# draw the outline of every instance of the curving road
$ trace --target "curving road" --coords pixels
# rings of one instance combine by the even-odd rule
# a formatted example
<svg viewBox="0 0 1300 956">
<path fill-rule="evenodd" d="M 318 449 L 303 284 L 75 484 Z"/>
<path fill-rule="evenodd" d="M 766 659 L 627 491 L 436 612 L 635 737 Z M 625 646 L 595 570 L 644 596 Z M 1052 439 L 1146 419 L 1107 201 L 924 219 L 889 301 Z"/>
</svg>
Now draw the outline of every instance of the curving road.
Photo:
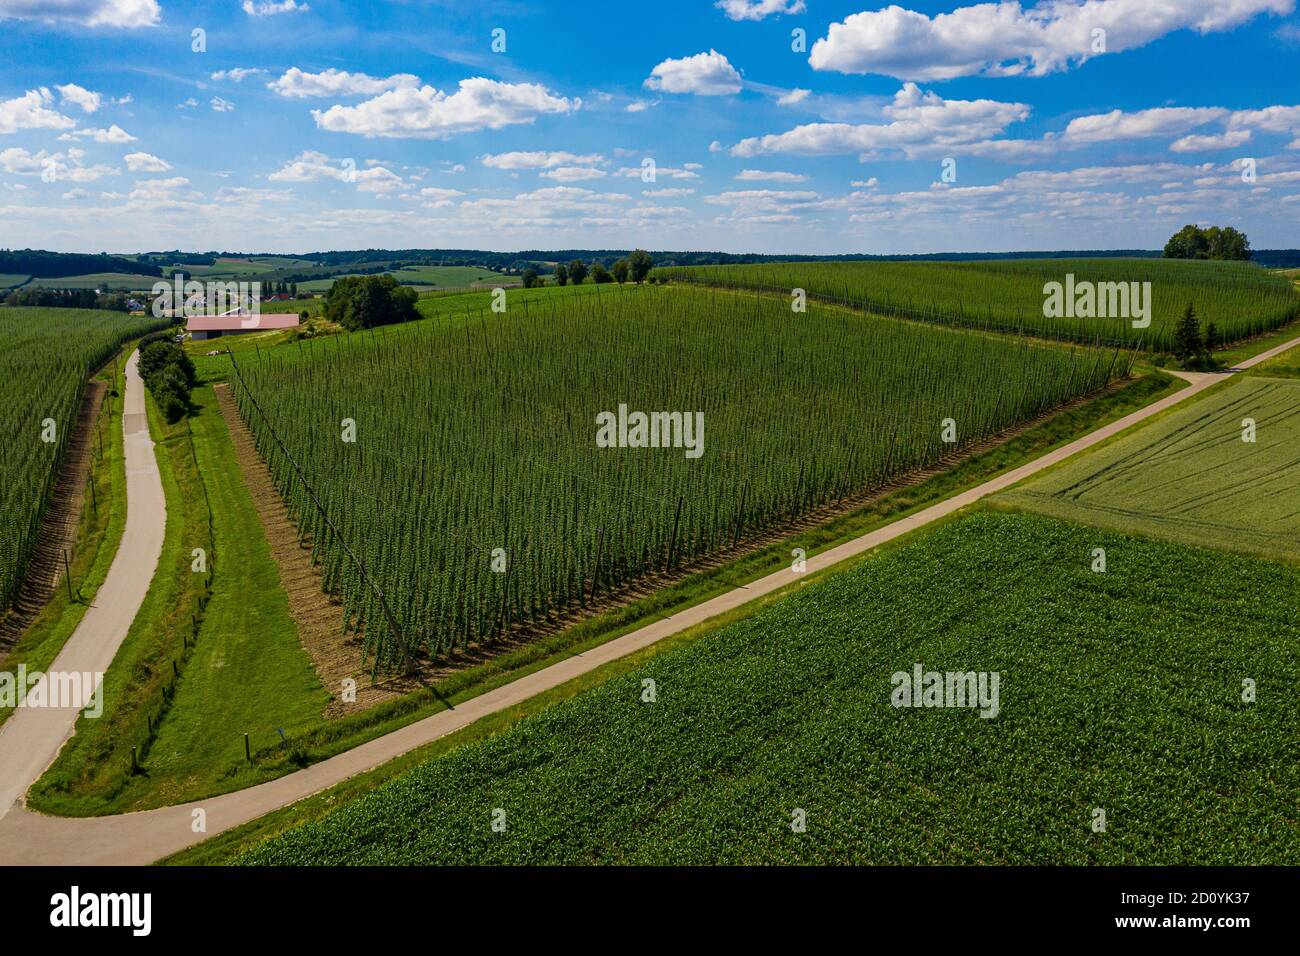
<svg viewBox="0 0 1300 956">
<path fill-rule="evenodd" d="M 48 670 L 54 674 L 102 674 L 107 670 L 145 598 L 162 552 L 166 517 L 165 498 L 146 415 L 143 383 L 138 372 L 139 352 L 134 352 L 126 364 L 123 425 L 128 507 L 123 535 L 116 555 L 94 601 Z M 74 731 L 79 709 L 75 707 L 19 708 L 0 728 L 0 823 L 12 811 L 27 790 L 49 766 Z M 0 837 L 0 862 L 6 862 L 11 854 L 7 837 Z"/>
<path fill-rule="evenodd" d="M 209 837 L 291 804 L 504 709 L 791 583 L 791 571 L 782 570 L 493 690 L 300 771 L 248 789 L 179 806 L 108 817 L 72 819 L 41 816 L 16 805 L 0 822 L 0 864 L 147 864 Z M 819 571 L 879 546 L 978 501 L 1196 395 L 1225 378 L 1225 374 L 1179 373 L 1191 385 L 1020 467 L 905 518 L 807 559 L 808 573 Z M 53 748 L 40 744 L 48 754 L 21 763 L 22 782 L 3 792 L 23 793 L 70 732 L 70 724 Z M 138 500 L 158 502 L 151 512 L 161 515 L 161 487 L 153 491 L 128 483 L 134 512 Z M 98 650 L 96 659 L 106 663 L 129 625 L 129 617 Z M 1300 337 L 1244 362 L 1228 374 L 1250 367 L 1300 344 Z M 113 572 L 121 562 L 136 565 L 125 539 Z M 0 735 L 0 780 L 9 765 L 2 755 L 7 741 Z M 19 729 L 7 743 L 12 749 L 25 732 Z M 195 832 L 199 817 L 205 820 L 205 831 Z M 142 588 L 150 575 L 141 575 Z M 130 547 L 143 547 L 137 539 Z"/>
</svg>

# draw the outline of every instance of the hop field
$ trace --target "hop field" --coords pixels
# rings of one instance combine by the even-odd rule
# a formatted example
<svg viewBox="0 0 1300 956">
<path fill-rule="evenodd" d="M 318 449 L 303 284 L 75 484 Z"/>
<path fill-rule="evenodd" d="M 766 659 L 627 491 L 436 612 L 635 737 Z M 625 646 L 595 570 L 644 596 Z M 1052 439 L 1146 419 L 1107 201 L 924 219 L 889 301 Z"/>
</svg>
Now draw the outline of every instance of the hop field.
<svg viewBox="0 0 1300 956">
<path fill-rule="evenodd" d="M 1174 324 L 1190 302 L 1203 323 L 1214 322 L 1223 342 L 1271 331 L 1296 316 L 1300 297 L 1287 279 L 1247 263 L 1182 261 L 1154 259 L 1034 260 L 963 262 L 815 262 L 659 268 L 655 274 L 675 281 L 789 293 L 794 288 L 803 288 L 808 294 L 881 314 L 1004 332 L 1015 332 L 1088 343 L 1141 345 L 1158 350 L 1172 349 Z M 1045 283 L 1065 283 L 1067 274 L 1073 274 L 1076 282 L 1151 282 L 1151 327 L 1135 329 L 1128 318 L 1050 318 L 1044 317 Z"/>
<path fill-rule="evenodd" d="M 243 355 L 232 381 L 241 409 L 304 536 L 311 540 L 328 589 L 342 597 L 349 623 L 365 628 L 365 653 L 382 668 L 397 663 L 405 645 L 432 656 L 583 605 L 596 595 L 730 547 L 744 536 L 877 486 L 1103 385 L 1128 371 L 1129 354 L 874 320 L 814 305 L 802 316 L 771 298 L 690 289 L 648 287 L 609 295 L 549 296 L 501 316 L 445 318 L 371 334 L 342 336 Z M 681 448 L 597 448 L 597 415 L 627 409 L 704 415 L 702 456 L 693 459 Z M 354 551 L 376 587 L 368 587 L 347 549 Z M 376 589 L 384 593 L 400 633 L 391 627 Z M 335 534 L 311 500 L 313 493 L 338 530 Z M 355 424 L 355 441 L 344 440 L 346 420 Z M 953 443 L 944 442 L 944 419 L 951 421 Z"/>
<path fill-rule="evenodd" d="M 94 310 L 45 309 L 0 307 L 0 411 L 7 440 L 0 444 L 0 613 L 12 604 L 31 554 L 69 436 L 76 421 L 87 378 L 94 369 L 106 362 L 122 343 L 164 324 L 152 318 L 130 318 L 117 313 Z M 53 422 L 53 442 L 43 441 L 47 419 Z"/>
<path fill-rule="evenodd" d="M 1294 602 L 1300 571 L 1291 565 L 1095 530 L 1039 516 L 984 513 L 943 526 L 897 551 L 824 578 L 753 614 L 636 667 L 489 738 L 419 765 L 365 796 L 257 847 L 240 862 L 277 865 L 474 864 L 1300 864 L 1300 767 L 1292 757 L 1300 726 Z M 926 669 L 999 673 L 999 713 L 987 720 L 970 708 L 894 708 L 892 674 Z M 1108 573 L 1092 572 L 1090 551 L 1100 545 L 1112 556 Z M 1254 702 L 1242 699 L 1246 676 L 1258 687 Z M 644 681 L 655 681 L 655 702 L 643 701 Z M 806 832 L 794 831 L 796 809 L 805 813 Z"/>
</svg>

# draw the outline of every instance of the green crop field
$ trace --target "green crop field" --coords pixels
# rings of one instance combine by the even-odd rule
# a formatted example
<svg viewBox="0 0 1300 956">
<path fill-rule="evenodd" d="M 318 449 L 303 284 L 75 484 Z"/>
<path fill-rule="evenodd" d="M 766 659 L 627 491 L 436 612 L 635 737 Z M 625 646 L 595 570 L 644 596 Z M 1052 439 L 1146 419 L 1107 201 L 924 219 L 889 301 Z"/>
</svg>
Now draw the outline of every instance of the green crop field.
<svg viewBox="0 0 1300 956">
<path fill-rule="evenodd" d="M 129 318 L 119 313 L 94 310 L 48 309 L 0 307 L 0 415 L 6 440 L 0 444 L 0 612 L 11 605 L 31 555 L 67 440 L 76 422 L 87 378 L 94 369 L 103 364 L 124 341 L 166 324 L 150 317 Z"/>
<path fill-rule="evenodd" d="M 1203 323 L 1214 322 L 1224 342 L 1266 332 L 1294 318 L 1300 308 L 1300 295 L 1284 277 L 1245 263 L 1184 261 L 1152 259 L 1043 259 L 966 262 L 813 262 L 659 268 L 654 274 L 677 281 L 776 291 L 788 296 L 793 288 L 883 314 L 1002 331 L 1014 331 L 1086 342 L 1141 344 L 1160 350 L 1172 348 L 1174 323 L 1191 302 Z M 1050 282 L 1065 283 L 1067 274 L 1073 274 L 1075 283 L 1151 283 L 1150 327 L 1136 329 L 1128 318 L 1044 317 L 1045 285 Z"/>
<path fill-rule="evenodd" d="M 1117 440 L 1094 453 L 1068 462 L 999 498 L 1006 503 L 1100 526 L 1146 532 L 1190 543 L 1300 558 L 1300 380 L 1246 378 Z M 1247 418 L 1255 422 L 1254 441 L 1244 441 Z"/>
<path fill-rule="evenodd" d="M 0 274 L 0 289 L 8 289 L 22 285 L 27 282 L 30 276 L 25 274 Z"/>
<path fill-rule="evenodd" d="M 356 800 L 254 848 L 240 862 L 284 865 L 449 864 L 1292 864 L 1300 863 L 1300 765 L 1292 757 L 1300 725 L 1294 605 L 1300 570 L 1290 565 L 1084 528 L 1040 516 L 983 514 L 952 522 L 897 550 L 811 584 L 749 617 L 714 630 L 491 737 L 426 762 Z M 998 674 L 997 715 L 984 719 L 974 707 L 894 707 L 894 673 L 910 674 L 917 664 L 934 671 Z M 1106 574 L 1093 573 L 1088 552 L 1100 544 L 1114 557 Z M 1243 701 L 1244 677 L 1257 683 L 1257 701 Z M 805 832 L 793 829 L 797 809 L 804 811 Z"/>
<path fill-rule="evenodd" d="M 42 286 L 53 289 L 75 289 L 73 290 L 104 288 L 111 290 L 134 291 L 150 291 L 154 284 L 164 280 L 160 277 L 123 273 L 96 273 L 75 276 L 52 278 L 34 278 L 30 284 L 34 286 Z"/>
<path fill-rule="evenodd" d="M 1129 355 L 906 323 L 884 322 L 817 305 L 799 316 L 774 299 L 690 289 L 646 287 L 626 293 L 552 295 L 502 315 L 468 315 L 360 335 L 334 336 L 240 357 L 241 376 L 231 376 L 241 408 L 297 521 L 315 544 L 327 587 L 343 599 L 348 621 L 365 625 L 365 650 L 382 668 L 398 661 L 400 643 L 433 655 L 586 605 L 592 596 L 732 546 L 742 536 L 841 501 L 1101 386 L 1126 371 Z M 616 415 L 623 413 L 678 412 L 677 447 L 596 447 L 598 415 Z M 330 516 L 384 594 L 400 633 L 316 510 L 267 428 L 267 418 L 302 468 Z M 354 423 L 353 441 L 344 440 L 347 420 Z"/>
<path fill-rule="evenodd" d="M 521 282 L 520 277 L 507 275 L 485 269 L 457 266 L 412 266 L 394 270 L 390 274 L 403 283 L 417 283 L 444 288 L 461 288 L 468 287 L 478 282 Z"/>
</svg>

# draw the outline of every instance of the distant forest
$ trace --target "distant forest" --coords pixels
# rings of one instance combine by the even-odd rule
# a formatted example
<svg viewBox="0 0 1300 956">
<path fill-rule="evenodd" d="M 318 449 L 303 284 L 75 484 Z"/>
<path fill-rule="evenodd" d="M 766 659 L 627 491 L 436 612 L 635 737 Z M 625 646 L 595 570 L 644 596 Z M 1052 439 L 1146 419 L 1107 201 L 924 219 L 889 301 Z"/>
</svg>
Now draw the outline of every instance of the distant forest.
<svg viewBox="0 0 1300 956">
<path fill-rule="evenodd" d="M 248 277 L 269 281 L 299 282 L 347 273 L 372 274 L 411 265 L 470 266 L 520 274 L 526 269 L 577 259 L 609 267 L 630 253 L 625 249 L 524 250 L 509 253 L 467 249 L 374 249 L 316 252 L 293 255 L 278 253 L 152 251 L 133 256 L 0 249 L 0 273 L 46 279 L 104 273 L 122 273 L 153 277 L 163 276 L 166 268 L 177 265 L 211 265 L 219 258 L 267 258 L 304 260 L 267 272 L 250 272 Z M 840 254 L 836 255 L 764 254 L 661 250 L 650 252 L 656 266 L 738 264 L 783 261 L 865 261 L 990 260 L 1024 258 L 1160 258 L 1163 252 L 1155 249 L 988 252 L 960 252 L 901 255 Z M 1300 268 L 1300 249 L 1254 250 L 1251 261 L 1270 268 Z"/>
</svg>

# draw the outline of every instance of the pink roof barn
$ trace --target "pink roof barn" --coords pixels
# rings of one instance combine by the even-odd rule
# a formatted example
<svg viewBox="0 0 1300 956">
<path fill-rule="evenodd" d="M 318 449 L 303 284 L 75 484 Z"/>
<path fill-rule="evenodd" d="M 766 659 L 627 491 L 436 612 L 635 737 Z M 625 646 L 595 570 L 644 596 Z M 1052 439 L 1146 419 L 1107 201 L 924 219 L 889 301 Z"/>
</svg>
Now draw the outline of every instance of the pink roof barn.
<svg viewBox="0 0 1300 956">
<path fill-rule="evenodd" d="M 214 338 L 226 335 L 292 328 L 297 327 L 300 323 L 299 316 L 293 313 L 275 314 L 271 312 L 257 315 L 239 314 L 190 316 L 187 322 L 187 329 L 195 340 Z"/>
</svg>

